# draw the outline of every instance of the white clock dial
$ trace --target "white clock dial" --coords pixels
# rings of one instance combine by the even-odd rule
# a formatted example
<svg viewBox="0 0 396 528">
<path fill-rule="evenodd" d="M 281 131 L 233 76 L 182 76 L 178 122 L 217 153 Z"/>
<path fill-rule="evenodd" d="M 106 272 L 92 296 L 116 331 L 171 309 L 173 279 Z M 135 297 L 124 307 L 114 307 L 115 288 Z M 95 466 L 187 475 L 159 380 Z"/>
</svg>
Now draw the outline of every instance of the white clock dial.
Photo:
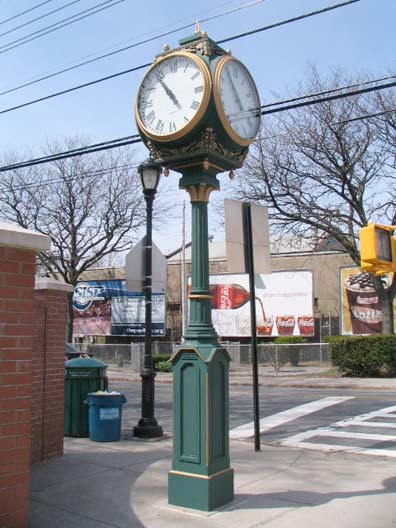
<svg viewBox="0 0 396 528">
<path fill-rule="evenodd" d="M 238 61 L 229 57 L 225 57 L 218 65 L 219 71 L 217 78 L 217 89 L 218 93 L 217 98 L 217 104 L 220 117 L 228 133 L 238 142 L 244 144 L 248 144 L 253 141 L 257 134 L 259 129 L 261 112 L 258 92 L 252 77 L 244 65 Z"/>
<path fill-rule="evenodd" d="M 210 82 L 209 74 L 205 70 L 205 64 L 200 64 L 198 59 L 192 58 L 185 54 L 180 53 L 171 55 L 162 59 L 150 69 L 143 80 L 138 93 L 137 102 L 137 117 L 147 134 L 157 138 L 168 138 L 177 135 L 182 135 L 188 132 L 206 108 L 209 96 L 208 86 Z"/>
</svg>

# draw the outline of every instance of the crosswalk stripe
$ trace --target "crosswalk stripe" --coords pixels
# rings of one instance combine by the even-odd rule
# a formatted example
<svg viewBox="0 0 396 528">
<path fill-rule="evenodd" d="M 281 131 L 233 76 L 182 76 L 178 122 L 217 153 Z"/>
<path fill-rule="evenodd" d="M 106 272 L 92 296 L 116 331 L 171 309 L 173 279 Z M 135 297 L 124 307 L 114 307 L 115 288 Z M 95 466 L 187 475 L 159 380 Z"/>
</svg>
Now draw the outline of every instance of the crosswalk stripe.
<svg viewBox="0 0 396 528">
<path fill-rule="evenodd" d="M 371 418 L 384 417 L 396 417 L 392 413 L 396 411 L 396 406 L 388 407 L 336 422 L 327 427 L 322 427 L 306 431 L 289 437 L 279 443 L 284 446 L 335 452 L 336 451 L 342 451 L 379 456 L 396 457 L 396 450 L 378 449 L 374 448 L 334 444 L 319 443 L 309 442 L 308 440 L 313 438 L 328 437 L 362 440 L 369 440 L 379 442 L 396 441 L 396 435 L 387 435 L 336 430 L 339 428 L 358 426 L 384 428 L 396 428 L 396 424 L 385 422 L 370 422 Z"/>
<path fill-rule="evenodd" d="M 357 420 L 352 423 L 346 423 L 340 424 L 337 426 L 342 427 L 348 427 L 352 425 L 355 426 L 365 427 L 382 428 L 396 429 L 396 423 L 380 422 L 359 421 Z"/>
<path fill-rule="evenodd" d="M 337 431 L 329 429 L 327 430 L 321 430 L 320 436 L 332 437 L 347 438 L 360 439 L 364 440 L 387 441 L 396 441 L 396 435 L 386 435 L 366 433 L 355 432 Z"/>
<path fill-rule="evenodd" d="M 352 395 L 348 397 L 329 397 L 291 408 L 286 410 L 264 418 L 260 419 L 260 433 L 262 433 L 283 424 L 297 419 L 306 415 L 311 414 L 327 407 L 335 405 L 354 398 Z M 230 431 L 230 438 L 236 439 L 247 438 L 254 435 L 254 422 L 251 422 L 235 428 Z"/>
</svg>

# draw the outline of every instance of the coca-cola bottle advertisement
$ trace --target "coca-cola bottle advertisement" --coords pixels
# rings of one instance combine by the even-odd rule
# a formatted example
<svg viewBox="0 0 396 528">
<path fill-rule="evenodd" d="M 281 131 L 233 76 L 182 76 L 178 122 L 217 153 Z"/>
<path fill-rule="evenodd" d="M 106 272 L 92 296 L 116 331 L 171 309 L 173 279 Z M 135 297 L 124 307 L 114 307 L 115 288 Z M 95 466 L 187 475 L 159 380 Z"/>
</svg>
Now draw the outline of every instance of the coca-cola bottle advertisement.
<svg viewBox="0 0 396 528">
<path fill-rule="evenodd" d="M 295 335 L 310 336 L 314 335 L 313 298 L 312 289 L 312 271 L 301 270 L 293 272 L 276 272 L 266 275 L 256 275 L 256 311 L 257 333 L 258 337 L 291 336 Z M 210 281 L 209 292 L 211 296 L 212 321 L 218 334 L 225 337 L 247 337 L 251 336 L 250 315 L 250 296 L 248 274 L 225 274 L 223 275 L 210 275 Z"/>
</svg>

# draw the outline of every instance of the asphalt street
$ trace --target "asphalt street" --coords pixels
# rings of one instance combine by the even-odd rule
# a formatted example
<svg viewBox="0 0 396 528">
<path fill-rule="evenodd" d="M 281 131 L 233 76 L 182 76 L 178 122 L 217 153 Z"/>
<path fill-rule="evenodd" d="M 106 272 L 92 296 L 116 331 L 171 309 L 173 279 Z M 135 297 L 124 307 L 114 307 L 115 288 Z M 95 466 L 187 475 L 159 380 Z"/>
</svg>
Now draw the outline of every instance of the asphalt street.
<svg viewBox="0 0 396 528">
<path fill-rule="evenodd" d="M 335 450 L 368 449 L 368 455 L 377 451 L 379 455 L 388 453 L 396 457 L 396 416 L 392 414 L 396 409 L 396 391 L 364 391 L 340 389 L 272 388 L 260 387 L 261 444 L 265 444 L 294 446 L 311 449 Z M 230 386 L 230 434 L 232 438 L 253 442 L 253 408 L 251 387 L 236 387 Z M 125 394 L 128 401 L 123 410 L 123 431 L 128 437 L 140 417 L 141 393 L 140 383 L 112 382 L 111 387 Z M 163 428 L 165 434 L 172 436 L 172 384 L 158 384 L 155 389 L 155 416 Z"/>
</svg>

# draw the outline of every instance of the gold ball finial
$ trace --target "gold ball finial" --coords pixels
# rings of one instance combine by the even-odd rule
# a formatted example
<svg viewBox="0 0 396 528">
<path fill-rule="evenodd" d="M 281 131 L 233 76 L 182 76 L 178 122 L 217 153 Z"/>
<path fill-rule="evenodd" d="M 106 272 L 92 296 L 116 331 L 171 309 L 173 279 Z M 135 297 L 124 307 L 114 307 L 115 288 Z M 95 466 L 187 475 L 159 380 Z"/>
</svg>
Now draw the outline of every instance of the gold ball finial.
<svg viewBox="0 0 396 528">
<path fill-rule="evenodd" d="M 231 49 L 228 48 L 226 51 L 229 55 L 232 55 L 232 53 Z"/>
<path fill-rule="evenodd" d="M 169 51 L 170 47 L 167 43 L 165 45 L 164 43 L 163 50 L 165 52 Z"/>
<path fill-rule="evenodd" d="M 166 177 L 170 176 L 169 175 L 169 170 L 166 166 L 163 170 L 163 175 Z"/>
<path fill-rule="evenodd" d="M 201 30 L 202 37 L 207 37 L 207 32 L 203 30 L 202 32 Z"/>
</svg>

